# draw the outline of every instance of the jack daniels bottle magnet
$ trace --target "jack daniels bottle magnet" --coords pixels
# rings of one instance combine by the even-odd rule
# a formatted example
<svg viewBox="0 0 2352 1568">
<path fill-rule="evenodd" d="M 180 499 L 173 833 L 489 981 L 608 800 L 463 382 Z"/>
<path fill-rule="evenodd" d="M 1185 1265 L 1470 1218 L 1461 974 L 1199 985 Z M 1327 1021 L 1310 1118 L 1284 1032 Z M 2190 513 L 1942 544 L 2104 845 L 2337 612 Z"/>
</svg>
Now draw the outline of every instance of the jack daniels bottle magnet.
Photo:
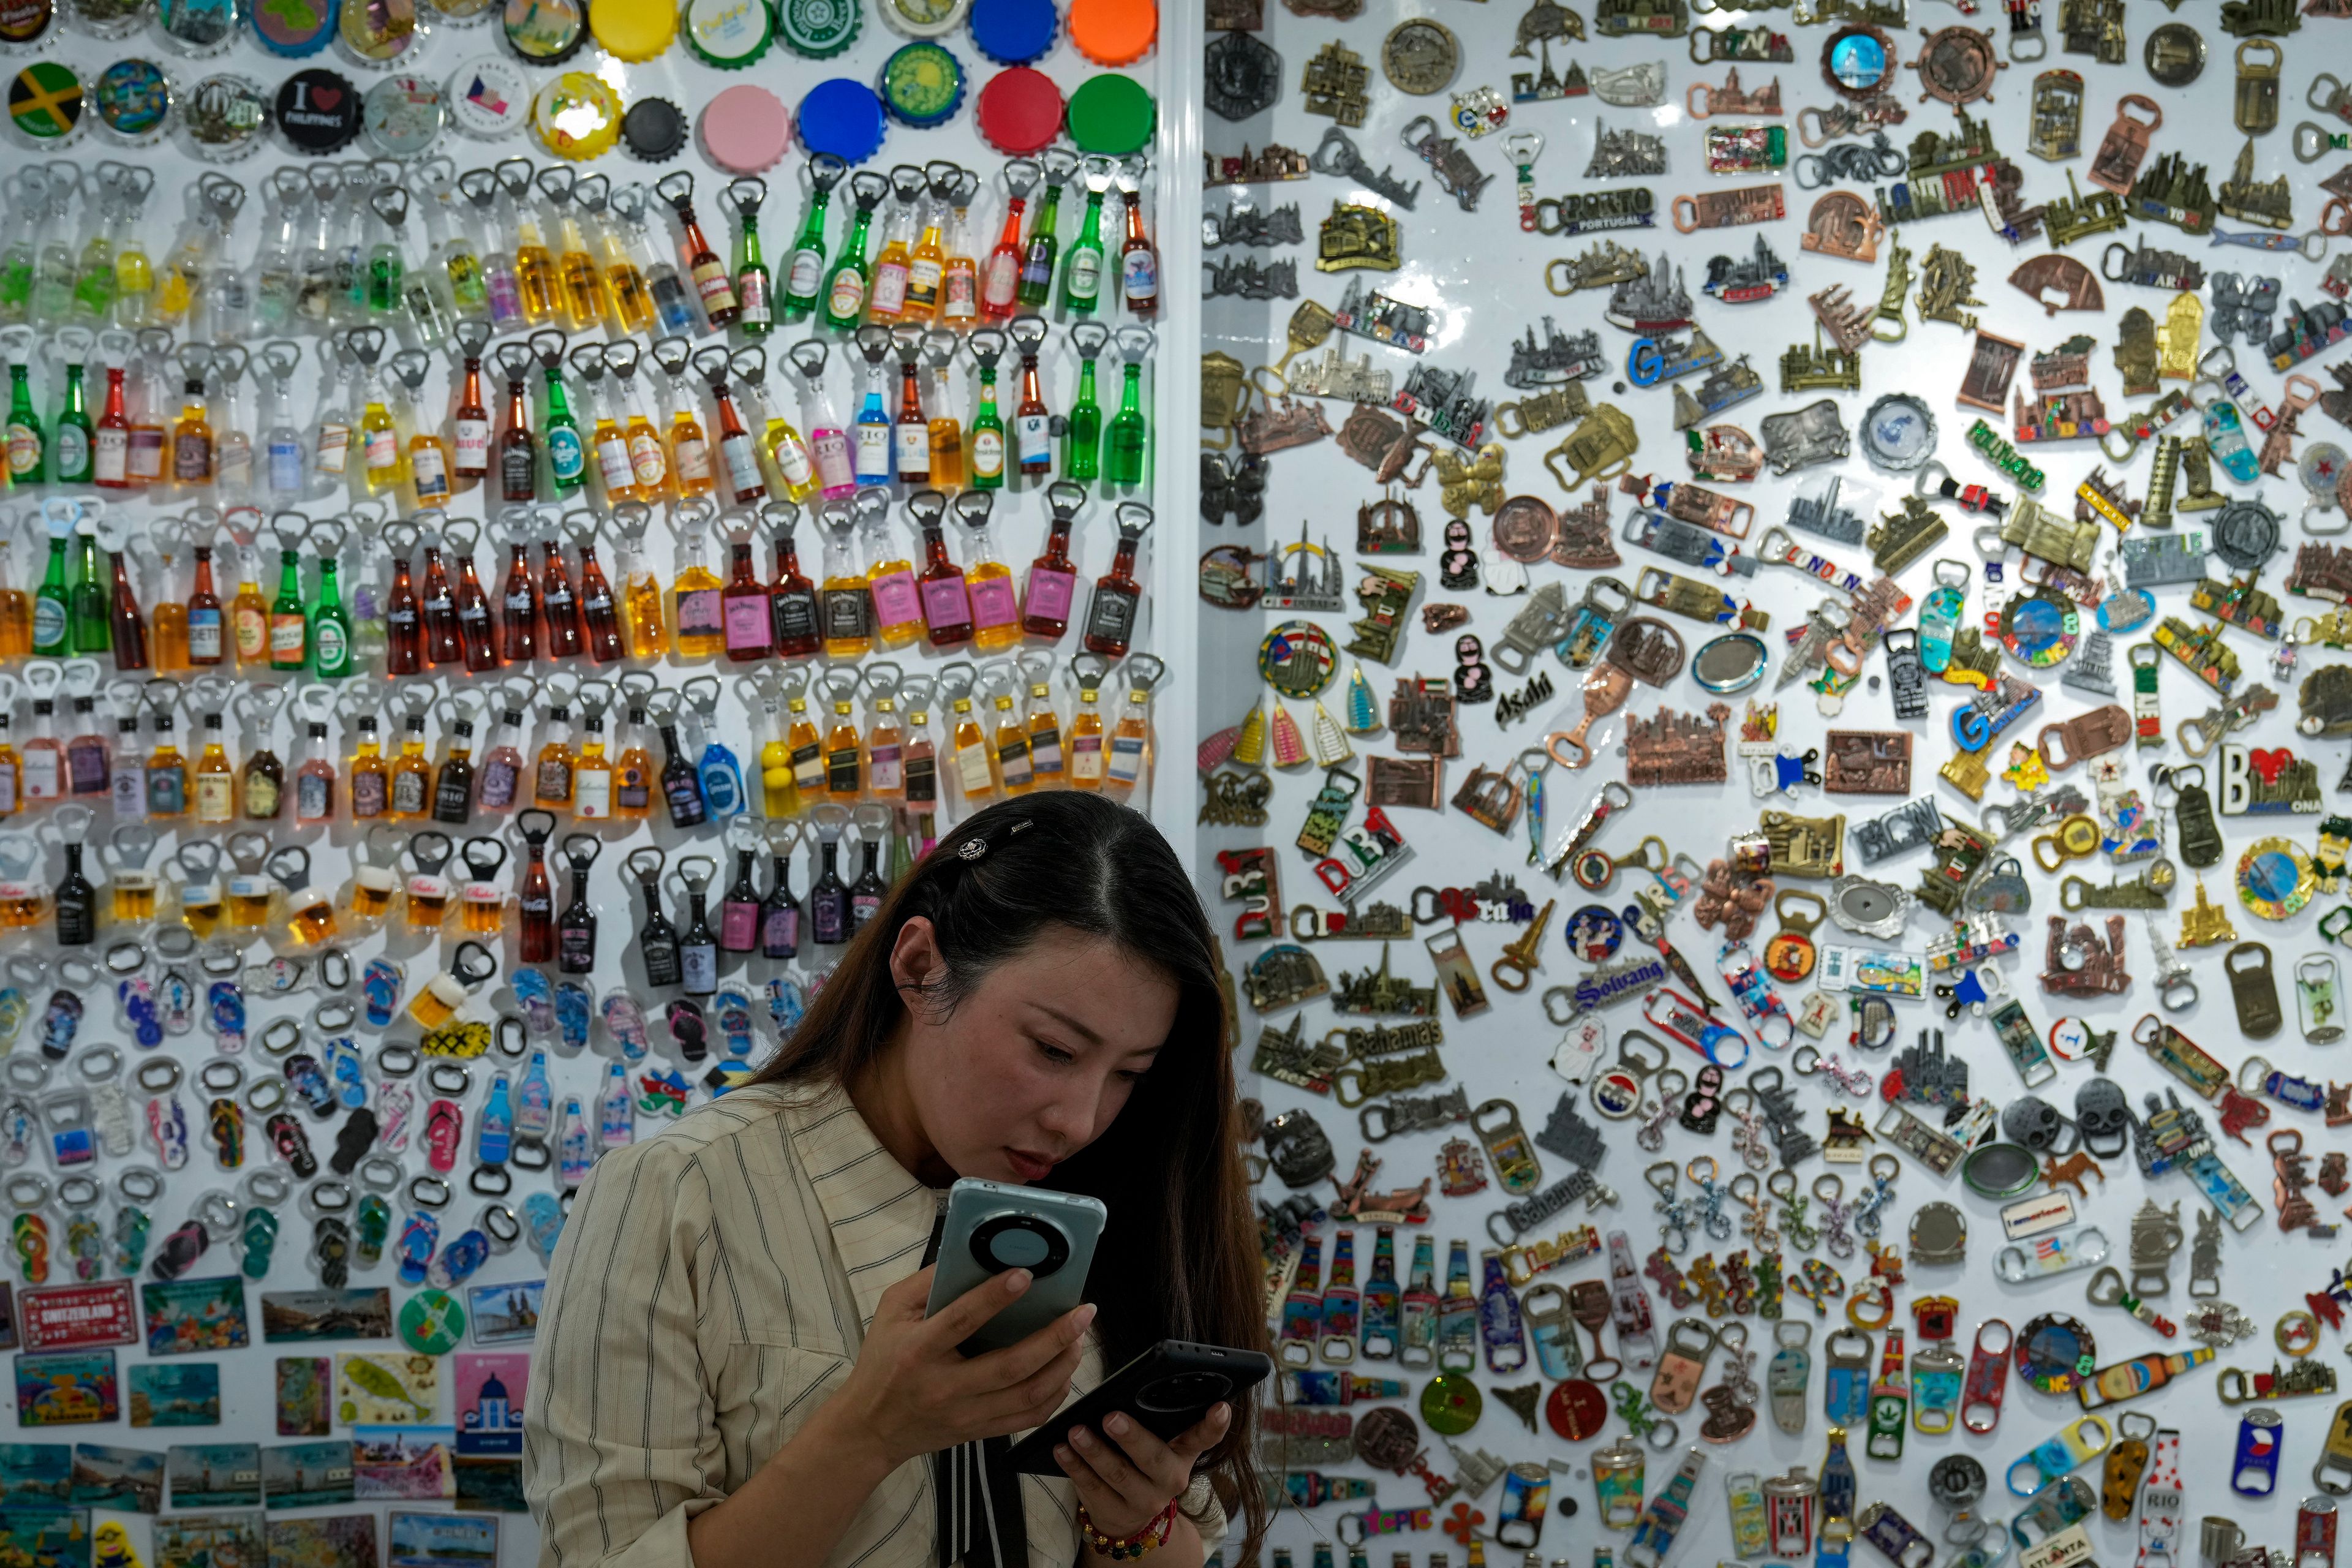
<svg viewBox="0 0 2352 1568">
<path fill-rule="evenodd" d="M 561 847 L 572 873 L 571 898 L 557 921 L 557 960 L 561 973 L 583 975 L 593 972 L 598 922 L 594 908 L 589 898 L 589 873 L 603 850 L 603 841 L 590 835 L 576 833 L 566 837 Z"/>
<path fill-rule="evenodd" d="M 624 864 L 639 880 L 644 897 L 645 908 L 638 932 L 638 945 L 648 987 L 659 988 L 682 985 L 684 976 L 678 933 L 661 909 L 660 879 L 667 857 L 659 847 L 648 846 L 632 850 Z"/>
</svg>

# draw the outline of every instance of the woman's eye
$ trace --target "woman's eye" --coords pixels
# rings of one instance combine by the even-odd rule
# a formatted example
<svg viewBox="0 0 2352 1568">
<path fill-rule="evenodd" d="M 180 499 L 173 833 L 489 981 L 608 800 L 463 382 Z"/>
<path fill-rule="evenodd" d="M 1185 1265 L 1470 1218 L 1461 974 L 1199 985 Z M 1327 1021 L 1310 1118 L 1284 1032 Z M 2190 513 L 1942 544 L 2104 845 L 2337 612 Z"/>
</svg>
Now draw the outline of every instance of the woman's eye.
<svg viewBox="0 0 2352 1568">
<path fill-rule="evenodd" d="M 1048 1060 L 1059 1065 L 1070 1063 L 1076 1059 L 1071 1053 L 1059 1047 L 1038 1042 L 1038 1048 Z"/>
</svg>

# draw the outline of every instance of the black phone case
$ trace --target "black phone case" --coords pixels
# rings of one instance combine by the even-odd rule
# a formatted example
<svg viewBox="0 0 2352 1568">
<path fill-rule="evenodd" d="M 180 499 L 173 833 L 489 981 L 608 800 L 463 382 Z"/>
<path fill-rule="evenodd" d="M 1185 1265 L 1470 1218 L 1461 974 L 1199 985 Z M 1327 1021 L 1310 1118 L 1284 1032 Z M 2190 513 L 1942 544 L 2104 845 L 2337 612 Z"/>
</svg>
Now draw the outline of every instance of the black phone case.
<svg viewBox="0 0 2352 1568">
<path fill-rule="evenodd" d="M 1015 1472 L 1061 1477 L 1064 1473 L 1052 1454 L 1074 1426 L 1086 1426 L 1100 1432 L 1100 1422 L 1113 1413 L 1124 1411 L 1160 1438 L 1171 1437 L 1196 1424 L 1213 1405 L 1239 1396 L 1271 1374 L 1275 1365 L 1267 1355 L 1252 1351 L 1170 1340 L 1144 1352 L 1015 1444 L 1007 1458 Z"/>
</svg>

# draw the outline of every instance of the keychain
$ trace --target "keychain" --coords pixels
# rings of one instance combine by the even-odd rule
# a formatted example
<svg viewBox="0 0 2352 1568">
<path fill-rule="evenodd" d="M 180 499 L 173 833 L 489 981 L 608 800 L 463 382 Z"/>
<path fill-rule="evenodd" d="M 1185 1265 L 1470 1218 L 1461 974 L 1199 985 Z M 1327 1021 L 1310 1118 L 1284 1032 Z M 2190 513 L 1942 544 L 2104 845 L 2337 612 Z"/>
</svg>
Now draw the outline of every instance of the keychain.
<svg viewBox="0 0 2352 1568">
<path fill-rule="evenodd" d="M 1544 147 L 1544 139 L 1539 133 L 1518 130 L 1508 134 L 1501 144 L 1506 156 L 1516 171 L 1515 192 L 1519 213 L 1519 226 L 1524 232 L 1537 231 L 1536 196 L 1531 170 Z"/>
</svg>

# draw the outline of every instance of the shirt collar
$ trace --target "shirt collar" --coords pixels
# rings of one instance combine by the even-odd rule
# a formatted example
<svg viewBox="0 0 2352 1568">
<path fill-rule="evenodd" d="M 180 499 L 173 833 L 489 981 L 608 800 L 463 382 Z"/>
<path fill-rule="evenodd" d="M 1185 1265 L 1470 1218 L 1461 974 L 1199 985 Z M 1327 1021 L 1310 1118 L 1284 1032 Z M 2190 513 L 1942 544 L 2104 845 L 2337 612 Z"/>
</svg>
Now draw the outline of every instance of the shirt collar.
<svg viewBox="0 0 2352 1568">
<path fill-rule="evenodd" d="M 908 1173 L 877 1140 L 844 1088 L 835 1083 L 794 1093 L 782 1108 L 793 1150 L 822 1208 L 854 1293 L 863 1324 L 870 1324 L 883 1290 L 920 1268 L 944 1195 Z"/>
</svg>

